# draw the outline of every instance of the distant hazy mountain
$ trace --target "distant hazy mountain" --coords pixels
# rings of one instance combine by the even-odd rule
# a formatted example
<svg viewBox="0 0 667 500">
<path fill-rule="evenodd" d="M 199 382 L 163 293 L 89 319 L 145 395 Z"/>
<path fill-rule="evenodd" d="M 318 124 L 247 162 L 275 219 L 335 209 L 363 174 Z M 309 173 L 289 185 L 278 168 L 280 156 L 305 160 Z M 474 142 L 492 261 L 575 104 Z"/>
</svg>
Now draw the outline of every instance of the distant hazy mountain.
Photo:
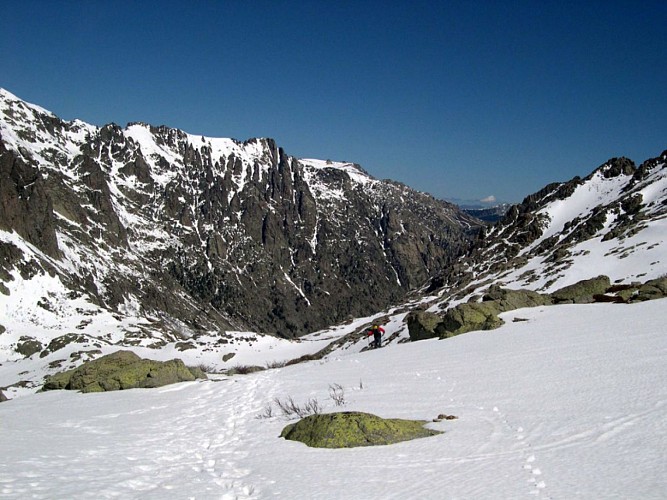
<svg viewBox="0 0 667 500">
<path fill-rule="evenodd" d="M 459 207 L 468 214 L 486 222 L 493 223 L 502 219 L 505 215 L 511 206 L 510 204 L 504 203 L 486 208 L 470 208 L 466 206 Z"/>
</svg>

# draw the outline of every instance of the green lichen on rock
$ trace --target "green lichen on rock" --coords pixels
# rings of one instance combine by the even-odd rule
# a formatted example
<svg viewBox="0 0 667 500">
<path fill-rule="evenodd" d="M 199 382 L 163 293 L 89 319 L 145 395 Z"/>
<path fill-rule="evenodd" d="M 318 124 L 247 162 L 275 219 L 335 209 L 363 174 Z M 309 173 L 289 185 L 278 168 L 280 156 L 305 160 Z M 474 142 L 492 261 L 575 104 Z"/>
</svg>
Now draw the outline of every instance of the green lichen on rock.
<svg viewBox="0 0 667 500">
<path fill-rule="evenodd" d="M 143 359 L 130 351 L 118 351 L 83 364 L 72 370 L 58 373 L 49 377 L 44 385 L 42 390 L 55 390 L 59 389 L 78 390 L 82 392 L 97 392 L 138 388 L 151 388 L 184 381 L 192 381 L 198 378 L 207 378 L 200 369 L 187 367 L 181 360 L 177 359 L 164 362 Z"/>
<path fill-rule="evenodd" d="M 407 315 L 406 320 L 411 341 L 423 340 L 440 336 L 439 335 L 438 328 L 442 323 L 442 318 L 437 314 L 427 311 L 416 311 Z"/>
<path fill-rule="evenodd" d="M 441 432 L 425 428 L 426 421 L 398 419 L 385 419 L 368 413 L 358 412 L 341 412 L 337 413 L 310 415 L 284 428 L 280 436 L 286 439 L 299 441 L 311 447 L 326 448 L 346 448 L 366 446 L 386 445 L 409 440 L 441 434 Z"/>
<path fill-rule="evenodd" d="M 567 286 L 552 293 L 551 295 L 555 303 L 575 303 L 577 304 L 594 302 L 594 296 L 604 294 L 611 285 L 610 280 L 608 276 L 601 275 L 595 278 L 580 281 L 572 285 Z"/>
<path fill-rule="evenodd" d="M 492 284 L 483 296 L 481 302 L 472 301 L 455 306 L 441 315 L 426 311 L 411 312 L 406 318 L 411 340 L 420 340 L 430 338 L 447 338 L 464 333 L 477 330 L 488 330 L 500 327 L 504 322 L 497 316 L 503 312 L 528 307 L 532 307 L 552 304 L 554 300 L 548 295 L 542 294 L 529 290 L 518 290 L 504 289 Z"/>
<path fill-rule="evenodd" d="M 491 285 L 483 297 L 483 302 L 494 301 L 498 304 L 499 309 L 503 312 L 522 308 L 549 305 L 553 303 L 552 299 L 549 295 L 541 294 L 535 291 L 522 289 L 516 290 L 502 288 L 497 285 Z"/>
<path fill-rule="evenodd" d="M 637 295 L 633 299 L 637 301 L 643 301 L 663 298 L 667 296 L 667 278 L 665 277 L 647 281 L 644 285 L 640 286 Z"/>
<path fill-rule="evenodd" d="M 444 314 L 442 327 L 444 331 L 440 334 L 440 338 L 447 338 L 464 333 L 477 330 L 488 330 L 498 328 L 504 323 L 498 316 L 503 311 L 500 306 L 496 301 L 486 301 L 461 304 L 452 309 L 450 309 Z"/>
</svg>

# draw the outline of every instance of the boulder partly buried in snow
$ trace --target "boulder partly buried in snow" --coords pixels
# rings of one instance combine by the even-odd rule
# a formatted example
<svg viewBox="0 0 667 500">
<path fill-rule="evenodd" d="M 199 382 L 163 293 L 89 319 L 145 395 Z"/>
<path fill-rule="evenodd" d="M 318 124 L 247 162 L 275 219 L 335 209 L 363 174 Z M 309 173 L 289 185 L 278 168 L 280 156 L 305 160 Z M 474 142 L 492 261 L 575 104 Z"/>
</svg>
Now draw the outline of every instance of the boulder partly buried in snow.
<svg viewBox="0 0 667 500">
<path fill-rule="evenodd" d="M 472 331 L 481 330 L 489 330 L 497 328 L 501 326 L 504 322 L 497 316 L 503 311 L 498 302 L 491 300 L 491 301 L 464 303 L 446 311 L 443 317 L 443 333 L 440 334 L 440 338 L 446 338 Z"/>
<path fill-rule="evenodd" d="M 663 298 L 667 296 L 667 277 L 663 277 L 657 279 L 651 280 L 647 282 L 639 288 L 637 295 L 632 298 L 636 301 L 643 301 Z"/>
<path fill-rule="evenodd" d="M 42 390 L 55 390 L 59 389 L 78 390 L 82 392 L 98 392 L 136 388 L 151 388 L 186 381 L 192 381 L 198 378 L 207 378 L 200 369 L 188 367 L 179 359 L 162 362 L 142 358 L 130 351 L 118 351 L 83 364 L 75 369 L 59 373 L 49 377 L 44 385 Z"/>
<path fill-rule="evenodd" d="M 529 290 L 518 290 L 504 289 L 493 284 L 487 291 L 480 302 L 470 302 L 460 304 L 448 310 L 441 315 L 427 311 L 415 311 L 407 315 L 406 320 L 411 341 L 433 338 L 447 338 L 471 331 L 496 329 L 504 323 L 498 316 L 500 313 L 521 308 L 553 304 L 552 298 L 548 295 L 542 294 Z"/>
<path fill-rule="evenodd" d="M 594 296 L 605 294 L 606 290 L 610 288 L 611 285 L 609 276 L 602 275 L 595 278 L 580 281 L 572 285 L 567 286 L 556 291 L 551 294 L 554 302 L 558 304 L 563 303 L 573 303 L 577 304 L 584 303 L 590 303 L 594 302 Z"/>
<path fill-rule="evenodd" d="M 406 316 L 406 321 L 411 341 L 415 341 L 439 337 L 442 323 L 442 318 L 437 314 L 427 311 L 414 311 Z"/>
<path fill-rule="evenodd" d="M 300 441 L 311 447 L 328 448 L 347 448 L 365 446 L 386 445 L 409 440 L 441 434 L 441 432 L 425 428 L 426 421 L 398 419 L 384 419 L 375 415 L 361 412 L 341 412 L 337 413 L 310 415 L 284 428 L 280 437 L 290 440 Z"/>
</svg>

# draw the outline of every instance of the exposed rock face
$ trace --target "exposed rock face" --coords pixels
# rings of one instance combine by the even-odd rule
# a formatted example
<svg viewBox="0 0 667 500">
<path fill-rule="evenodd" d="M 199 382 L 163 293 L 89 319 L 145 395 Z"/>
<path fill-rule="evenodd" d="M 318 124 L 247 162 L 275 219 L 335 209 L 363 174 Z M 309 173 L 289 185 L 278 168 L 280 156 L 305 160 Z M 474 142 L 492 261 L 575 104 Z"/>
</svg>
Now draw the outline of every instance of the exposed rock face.
<svg viewBox="0 0 667 500">
<path fill-rule="evenodd" d="M 424 428 L 426 421 L 421 421 L 398 419 L 383 419 L 371 414 L 359 412 L 343 412 L 338 413 L 309 415 L 296 423 L 288 425 L 282 432 L 280 437 L 290 440 L 300 441 L 311 447 L 328 448 L 346 448 L 364 446 L 386 445 L 409 440 L 441 434 L 440 432 Z"/>
<path fill-rule="evenodd" d="M 16 351 L 26 357 L 29 357 L 36 353 L 41 351 L 43 347 L 41 342 L 29 337 L 24 336 L 19 339 L 17 346 Z"/>
<path fill-rule="evenodd" d="M 15 231 L 28 242 L 41 249 L 49 256 L 55 257 L 59 255 L 56 237 L 56 223 L 51 199 L 49 195 L 45 181 L 40 170 L 24 162 L 22 158 L 7 149 L 2 141 L 0 144 L 0 205 L 0 230 Z"/>
<path fill-rule="evenodd" d="M 59 373 L 49 377 L 44 385 L 43 390 L 56 390 L 60 389 L 75 390 L 83 392 L 98 392 L 129 389 L 134 388 L 152 388 L 179 382 L 188 381 L 206 377 L 200 369 L 186 367 L 182 361 L 177 359 L 165 362 L 142 359 L 131 351 L 119 351 L 88 362 L 73 370 Z"/>
<path fill-rule="evenodd" d="M 115 317 L 143 318 L 126 343 L 147 345 L 188 340 L 198 332 L 233 330 L 256 331 L 291 337 L 315 331 L 345 319 L 369 314 L 399 300 L 452 262 L 479 226 L 479 222 L 452 205 L 393 182 L 374 180 L 356 164 L 294 159 L 269 138 L 240 141 L 192 136 L 179 130 L 136 123 L 123 128 L 113 124 L 98 128 L 78 121 L 67 122 L 0 90 L 0 229 L 8 234 L 0 239 L 0 291 L 10 292 L 17 271 L 24 279 L 49 274 L 61 283 L 44 294 L 65 295 L 60 286 Z M 7 236 L 14 230 L 20 239 Z"/>
</svg>

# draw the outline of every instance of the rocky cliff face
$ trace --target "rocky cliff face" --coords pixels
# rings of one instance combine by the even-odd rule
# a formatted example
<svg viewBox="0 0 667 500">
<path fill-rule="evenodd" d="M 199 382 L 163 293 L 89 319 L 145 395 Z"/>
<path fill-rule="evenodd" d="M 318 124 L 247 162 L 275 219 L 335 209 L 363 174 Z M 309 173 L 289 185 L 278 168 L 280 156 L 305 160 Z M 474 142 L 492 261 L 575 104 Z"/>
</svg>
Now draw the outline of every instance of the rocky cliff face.
<svg viewBox="0 0 667 500">
<path fill-rule="evenodd" d="M 43 334 L 25 337 L 47 343 L 72 314 L 82 315 L 78 335 L 123 344 L 159 346 L 210 331 L 247 330 L 292 337 L 387 307 L 449 265 L 479 226 L 478 221 L 451 205 L 397 183 L 375 180 L 355 164 L 296 159 L 269 139 L 252 139 L 246 142 L 189 135 L 179 130 L 136 123 L 123 128 L 113 124 L 98 128 L 79 121 L 67 122 L 38 107 L 24 102 L 4 90 L 0 93 L 0 297 L 13 324 L 32 324 Z M 36 307 L 34 315 L 18 309 Z M 109 324 L 122 325 L 120 335 Z"/>
</svg>

